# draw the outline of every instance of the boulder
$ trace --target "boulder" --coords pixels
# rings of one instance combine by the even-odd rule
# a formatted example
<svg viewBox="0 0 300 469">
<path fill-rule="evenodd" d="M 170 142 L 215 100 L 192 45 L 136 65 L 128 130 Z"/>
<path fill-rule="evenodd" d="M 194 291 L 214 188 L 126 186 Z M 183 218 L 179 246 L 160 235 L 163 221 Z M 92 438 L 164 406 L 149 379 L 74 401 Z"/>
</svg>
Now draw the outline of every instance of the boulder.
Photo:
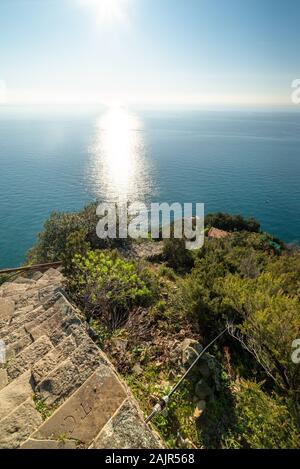
<svg viewBox="0 0 300 469">
<path fill-rule="evenodd" d="M 202 351 L 203 349 L 202 345 L 197 342 L 196 340 L 187 338 L 183 342 L 181 346 L 182 356 L 182 363 L 185 368 L 188 368 Z"/>
<path fill-rule="evenodd" d="M 201 374 L 203 378 L 208 378 L 211 374 L 211 370 L 208 363 L 207 362 L 205 356 L 199 360 L 198 369 Z"/>
<path fill-rule="evenodd" d="M 195 389 L 195 393 L 200 400 L 203 400 L 212 396 L 213 392 L 213 391 L 203 378 L 196 384 Z"/>
</svg>

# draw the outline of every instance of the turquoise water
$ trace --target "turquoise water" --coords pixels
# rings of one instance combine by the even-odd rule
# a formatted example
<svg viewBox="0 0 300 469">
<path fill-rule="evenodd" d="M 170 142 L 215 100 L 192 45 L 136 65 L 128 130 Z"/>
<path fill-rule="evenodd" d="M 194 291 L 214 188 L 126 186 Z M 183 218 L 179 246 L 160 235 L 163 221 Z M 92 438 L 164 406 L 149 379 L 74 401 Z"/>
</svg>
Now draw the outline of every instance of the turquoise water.
<svg viewBox="0 0 300 469">
<path fill-rule="evenodd" d="M 52 210 L 76 210 L 92 200 L 115 200 L 119 199 L 176 202 L 204 202 L 206 211 L 224 211 L 252 216 L 259 220 L 265 229 L 277 235 L 287 242 L 300 241 L 300 114 L 277 113 L 203 112 L 159 113 L 143 112 L 133 113 L 123 110 L 76 113 L 38 113 L 1 110 L 0 115 L 0 267 L 18 266 L 24 259 L 25 252 L 33 245 L 44 220 Z"/>
</svg>

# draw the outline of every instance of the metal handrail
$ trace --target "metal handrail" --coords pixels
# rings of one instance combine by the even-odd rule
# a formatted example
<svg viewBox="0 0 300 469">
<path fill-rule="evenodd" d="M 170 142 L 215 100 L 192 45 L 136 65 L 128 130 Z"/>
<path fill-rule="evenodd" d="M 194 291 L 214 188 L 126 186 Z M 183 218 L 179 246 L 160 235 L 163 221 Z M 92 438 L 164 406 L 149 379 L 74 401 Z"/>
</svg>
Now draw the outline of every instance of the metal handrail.
<svg viewBox="0 0 300 469">
<path fill-rule="evenodd" d="M 0 271 L 0 275 L 21 272 L 27 272 L 38 270 L 43 270 L 51 268 L 51 267 L 54 268 L 58 267 L 62 265 L 62 261 L 57 261 L 59 262 L 46 263 L 20 267 L 16 268 L 12 268 L 1 270 Z"/>
</svg>

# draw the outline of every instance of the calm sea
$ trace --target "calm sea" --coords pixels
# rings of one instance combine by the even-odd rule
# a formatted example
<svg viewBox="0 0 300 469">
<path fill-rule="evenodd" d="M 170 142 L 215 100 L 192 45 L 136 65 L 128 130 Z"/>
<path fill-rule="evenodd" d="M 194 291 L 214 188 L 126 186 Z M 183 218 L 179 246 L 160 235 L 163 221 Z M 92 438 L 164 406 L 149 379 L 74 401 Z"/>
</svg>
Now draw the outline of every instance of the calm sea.
<svg viewBox="0 0 300 469">
<path fill-rule="evenodd" d="M 112 109 L 108 111 L 60 113 L 1 109 L 0 117 L 0 267 L 16 266 L 23 262 L 26 251 L 34 244 L 36 236 L 50 212 L 54 210 L 70 211 L 79 209 L 92 200 L 125 200 L 180 202 L 205 202 L 205 211 L 224 211 L 254 217 L 260 221 L 263 228 L 288 242 L 300 241 L 300 113 L 183 112 L 179 113 L 130 112 L 124 109 Z"/>
</svg>

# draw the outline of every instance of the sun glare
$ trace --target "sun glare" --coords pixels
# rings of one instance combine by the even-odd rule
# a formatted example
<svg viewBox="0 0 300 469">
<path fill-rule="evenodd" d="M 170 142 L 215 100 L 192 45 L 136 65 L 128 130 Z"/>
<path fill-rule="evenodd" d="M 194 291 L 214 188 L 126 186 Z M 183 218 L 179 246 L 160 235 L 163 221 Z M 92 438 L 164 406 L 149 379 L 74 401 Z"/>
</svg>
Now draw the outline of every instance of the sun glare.
<svg viewBox="0 0 300 469">
<path fill-rule="evenodd" d="M 97 140 L 95 145 L 92 149 L 92 164 L 90 178 L 93 184 L 96 195 L 104 200 L 109 200 L 124 201 L 129 200 L 133 194 L 140 193 L 142 198 L 146 191 L 144 176 L 146 168 L 143 156 L 144 154 L 144 147 L 142 127 L 141 121 L 134 115 L 121 108 L 116 107 L 111 109 L 99 119 L 97 126 Z"/>
<path fill-rule="evenodd" d="M 125 3 L 126 5 L 127 0 L 80 0 L 81 4 L 92 8 L 95 14 L 96 19 L 99 23 L 122 22 L 126 21 Z"/>
</svg>

